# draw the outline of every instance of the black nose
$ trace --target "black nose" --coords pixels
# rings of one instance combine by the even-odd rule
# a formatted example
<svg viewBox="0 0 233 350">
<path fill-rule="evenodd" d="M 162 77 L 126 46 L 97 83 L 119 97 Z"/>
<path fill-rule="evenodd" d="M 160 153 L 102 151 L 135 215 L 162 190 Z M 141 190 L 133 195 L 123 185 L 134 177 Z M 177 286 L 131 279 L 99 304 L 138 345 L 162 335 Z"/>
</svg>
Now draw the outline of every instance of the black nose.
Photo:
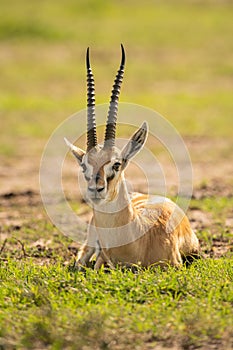
<svg viewBox="0 0 233 350">
<path fill-rule="evenodd" d="M 101 188 L 97 188 L 97 192 L 100 192 L 104 190 L 104 187 L 99 187 Z"/>
<path fill-rule="evenodd" d="M 88 190 L 91 192 L 95 192 L 95 191 L 99 192 L 103 191 L 105 187 L 101 187 L 97 188 L 88 187 Z"/>
</svg>

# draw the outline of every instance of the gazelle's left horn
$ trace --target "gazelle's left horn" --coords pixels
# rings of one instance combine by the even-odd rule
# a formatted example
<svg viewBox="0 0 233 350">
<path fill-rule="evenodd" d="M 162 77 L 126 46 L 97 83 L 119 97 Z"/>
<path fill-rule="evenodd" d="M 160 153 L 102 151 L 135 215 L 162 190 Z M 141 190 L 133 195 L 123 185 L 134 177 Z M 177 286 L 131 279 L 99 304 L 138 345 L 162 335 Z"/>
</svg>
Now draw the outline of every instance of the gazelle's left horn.
<svg viewBox="0 0 233 350">
<path fill-rule="evenodd" d="M 89 55 L 89 48 L 87 49 L 86 58 L 87 78 L 87 152 L 97 145 L 96 122 L 95 117 L 95 92 L 94 79 L 90 64 Z"/>
<path fill-rule="evenodd" d="M 121 43 L 122 57 L 120 67 L 118 71 L 114 82 L 109 108 L 107 119 L 105 134 L 104 147 L 112 147 L 115 145 L 116 127 L 118 108 L 118 104 L 121 86 L 122 80 L 123 82 L 123 78 L 125 63 L 125 53 L 123 45 Z"/>
</svg>

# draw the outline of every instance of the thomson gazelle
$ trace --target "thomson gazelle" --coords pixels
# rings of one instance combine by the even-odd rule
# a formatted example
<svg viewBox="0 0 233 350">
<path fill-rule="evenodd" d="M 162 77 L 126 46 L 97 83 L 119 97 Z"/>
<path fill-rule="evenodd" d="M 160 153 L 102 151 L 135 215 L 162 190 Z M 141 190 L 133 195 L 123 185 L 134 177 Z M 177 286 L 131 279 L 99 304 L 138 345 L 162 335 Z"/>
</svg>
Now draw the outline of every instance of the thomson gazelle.
<svg viewBox="0 0 233 350">
<path fill-rule="evenodd" d="M 105 263 L 110 266 L 139 264 L 145 267 L 155 264 L 163 265 L 168 263 L 174 266 L 180 265 L 183 259 L 198 253 L 199 245 L 197 237 L 192 230 L 188 219 L 180 208 L 173 202 L 165 197 L 153 196 L 137 193 L 129 194 L 125 183 L 124 172 L 131 158 L 139 152 L 145 144 L 148 132 L 148 127 L 146 122 L 135 132 L 124 148 L 120 150 L 115 147 L 116 126 L 117 122 L 118 103 L 125 63 L 125 53 L 122 45 L 122 60 L 114 82 L 107 119 L 104 142 L 103 146 L 97 145 L 97 139 L 95 115 L 95 98 L 94 81 L 89 59 L 89 48 L 86 55 L 87 75 L 87 147 L 86 152 L 65 140 L 82 168 L 87 184 L 87 200 L 93 205 L 93 216 L 90 224 L 86 242 L 79 251 L 77 262 L 78 267 L 85 266 L 95 253 L 96 255 L 95 270 Z"/>
</svg>

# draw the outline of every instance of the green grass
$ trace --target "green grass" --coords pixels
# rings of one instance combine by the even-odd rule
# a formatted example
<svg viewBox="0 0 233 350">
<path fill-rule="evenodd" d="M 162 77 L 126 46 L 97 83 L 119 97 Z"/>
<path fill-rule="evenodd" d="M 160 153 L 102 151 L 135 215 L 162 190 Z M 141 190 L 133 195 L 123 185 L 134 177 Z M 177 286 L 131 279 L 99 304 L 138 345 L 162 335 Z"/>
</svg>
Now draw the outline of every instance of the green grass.
<svg viewBox="0 0 233 350">
<path fill-rule="evenodd" d="M 200 346 L 207 343 L 217 343 L 233 336 L 232 331 L 233 322 L 232 315 L 233 290 L 232 286 L 233 278 L 231 262 L 225 258 L 218 261 L 208 260 L 198 262 L 188 269 L 177 270 L 170 268 L 166 272 L 159 270 L 139 271 L 136 275 L 129 271 L 116 270 L 109 273 L 102 271 L 97 273 L 89 269 L 86 273 L 70 272 L 59 261 L 48 266 L 42 266 L 34 265 L 31 260 L 15 261 L 9 260 L 2 265 L 1 274 L 1 303 L 2 307 L 1 318 L 3 327 L 1 333 L 2 345 L 9 343 L 30 349 L 36 347 L 58 349 L 82 349 L 84 345 L 91 349 L 95 347 L 102 349 L 113 349 L 112 344 L 117 343 L 130 349 L 131 343 L 142 345 L 145 341 L 145 347 L 151 343 L 163 342 L 169 344 L 176 342 L 182 343 L 183 348 L 191 348 L 191 345 Z"/>
<path fill-rule="evenodd" d="M 203 200 L 198 200 L 192 199 L 190 206 L 190 208 L 197 208 L 205 212 L 212 212 L 213 214 L 214 219 L 224 220 L 228 214 L 229 215 L 230 215 L 233 205 L 233 198 L 231 197 L 222 197 L 218 196 L 218 197 L 214 196 L 210 196 L 208 197 L 201 199 Z"/>
<path fill-rule="evenodd" d="M 197 136 L 212 146 L 203 152 L 194 150 L 193 161 L 213 162 L 228 158 L 230 163 L 233 124 L 232 107 L 233 46 L 232 35 L 233 24 L 232 15 L 233 5 L 228 1 L 190 1 L 178 0 L 134 1 L 130 0 L 117 2 L 74 0 L 41 1 L 37 2 L 9 0 L 1 4 L 0 19 L 0 112 L 1 116 L 0 143 L 1 164 L 14 167 L 16 174 L 18 162 L 23 162 L 26 157 L 36 163 L 42 153 L 43 146 L 54 129 L 69 116 L 86 107 L 86 91 L 85 52 L 88 45 L 91 49 L 91 60 L 96 82 L 96 104 L 108 102 L 112 83 L 120 61 L 120 42 L 124 44 L 127 54 L 127 67 L 120 100 L 145 106 L 154 109 L 171 121 L 181 134 L 192 140 Z M 191 207 L 209 215 L 211 219 L 210 226 L 198 228 L 197 232 L 205 259 L 201 259 L 188 268 L 162 270 L 158 269 L 139 270 L 135 273 L 120 270 L 95 272 L 88 268 L 84 274 L 70 270 L 79 246 L 60 234 L 44 215 L 41 205 L 31 197 L 25 201 L 25 196 L 14 197 L 1 203 L 1 219 L 7 223 L 1 224 L 0 249 L 0 349 L 81 349 L 85 350 L 102 349 L 130 350 L 134 349 L 154 349 L 156 345 L 185 349 L 204 348 L 230 349 L 233 342 L 232 233 L 225 220 L 232 217 L 232 197 L 211 196 L 198 200 L 192 200 Z M 84 214 L 82 205 L 72 201 L 72 207 Z M 227 141 L 219 148 L 222 140 Z M 6 170 L 3 180 L 7 178 Z"/>
<path fill-rule="evenodd" d="M 214 2 L 156 1 L 136 2 L 128 1 L 114 4 L 101 1 L 65 1 L 31 3 L 25 0 L 19 2 L 11 0 L 2 4 L 0 18 L 1 73 L 0 108 L 3 118 L 0 133 L 1 138 L 0 151 L 3 156 L 18 155 L 23 150 L 19 147 L 10 153 L 9 148 L 14 139 L 26 137 L 30 140 L 37 138 L 43 143 L 58 124 L 76 111 L 85 108 L 85 70 L 84 59 L 86 47 L 90 46 L 94 73 L 96 78 L 97 103 L 108 102 L 111 87 L 120 57 L 120 42 L 124 43 L 127 53 L 127 68 L 121 101 L 139 104 L 155 109 L 169 119 L 183 135 L 200 135 L 232 137 L 232 86 L 231 81 L 233 72 L 232 57 L 232 5 L 229 1 Z"/>
<path fill-rule="evenodd" d="M 197 234 L 201 242 L 202 252 L 206 257 L 195 262 L 188 268 L 184 266 L 178 270 L 170 267 L 166 270 L 152 268 L 145 270 L 139 268 L 136 272 L 118 269 L 114 271 L 102 270 L 98 273 L 89 268 L 82 272 L 74 271 L 72 267 L 77 253 L 78 245 L 58 232 L 56 228 L 44 217 L 36 217 L 42 211 L 34 199 L 30 208 L 25 201 L 20 207 L 17 197 L 12 199 L 12 212 L 18 211 L 18 216 L 27 220 L 23 223 L 2 226 L 2 233 L 7 240 L 0 243 L 0 325 L 0 344 L 5 349 L 132 349 L 132 343 L 140 349 L 152 349 L 157 345 L 168 346 L 180 346 L 181 349 L 208 348 L 212 345 L 220 349 L 230 348 L 233 337 L 233 319 L 232 314 L 233 292 L 233 272 L 232 268 L 233 256 L 232 234 L 225 225 L 225 218 L 232 214 L 232 198 L 220 197 L 205 198 L 191 201 L 191 211 L 195 209 L 211 215 L 213 222 L 209 227 L 198 229 Z M 214 248 L 221 242 L 222 248 L 227 248 L 220 253 L 220 258 L 216 259 Z M 80 210 L 80 204 L 73 202 L 73 208 Z"/>
</svg>

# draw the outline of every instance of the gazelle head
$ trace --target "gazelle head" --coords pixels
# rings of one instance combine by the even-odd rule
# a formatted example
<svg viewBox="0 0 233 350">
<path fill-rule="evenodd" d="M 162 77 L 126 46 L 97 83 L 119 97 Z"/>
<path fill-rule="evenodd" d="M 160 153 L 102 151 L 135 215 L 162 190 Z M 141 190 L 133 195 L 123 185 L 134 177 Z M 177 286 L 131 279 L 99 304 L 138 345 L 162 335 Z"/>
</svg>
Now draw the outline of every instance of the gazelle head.
<svg viewBox="0 0 233 350">
<path fill-rule="evenodd" d="M 116 200 L 118 194 L 120 185 L 123 178 L 123 173 L 130 159 L 136 155 L 143 146 L 146 140 L 148 132 L 148 127 L 146 122 L 136 131 L 122 150 L 117 149 L 115 145 L 118 104 L 121 85 L 123 78 L 125 63 L 125 54 L 123 46 L 121 44 L 122 56 L 121 63 L 114 82 L 111 97 L 107 118 L 104 142 L 103 146 L 97 144 L 97 137 L 95 115 L 95 95 L 94 80 L 90 64 L 88 47 L 86 56 L 87 78 L 87 147 L 85 151 L 72 144 L 65 138 L 65 142 L 70 148 L 82 168 L 87 184 L 87 200 L 92 201 L 95 205 Z"/>
</svg>

